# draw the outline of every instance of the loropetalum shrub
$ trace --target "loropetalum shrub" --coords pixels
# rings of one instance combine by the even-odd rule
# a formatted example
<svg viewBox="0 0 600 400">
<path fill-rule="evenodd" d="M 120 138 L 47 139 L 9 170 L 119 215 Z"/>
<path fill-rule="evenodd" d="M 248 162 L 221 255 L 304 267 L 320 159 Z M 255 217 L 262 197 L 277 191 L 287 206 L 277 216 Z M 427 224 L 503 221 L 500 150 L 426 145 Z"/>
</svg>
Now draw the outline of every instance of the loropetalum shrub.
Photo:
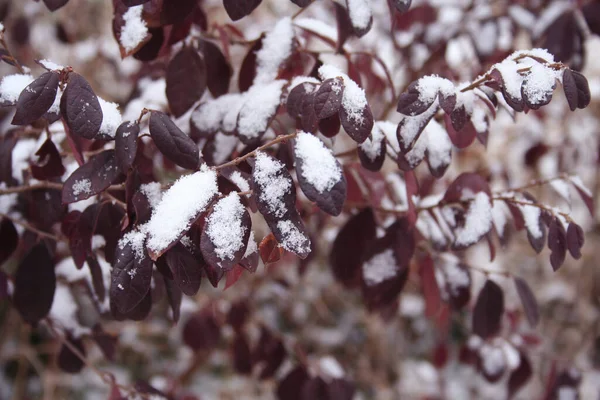
<svg viewBox="0 0 600 400">
<path fill-rule="evenodd" d="M 386 371 L 393 376 L 404 375 L 397 385 L 400 394 L 417 398 L 461 398 L 460 392 L 488 398 L 515 398 L 527 384 L 526 396 L 576 396 L 582 373 L 573 360 L 566 361 L 544 352 L 552 364 L 539 363 L 530 356 L 543 336 L 534 332 L 543 316 L 530 280 L 497 263 L 521 262 L 539 252 L 555 272 L 570 258 L 581 259 L 585 231 L 570 212 L 556 204 L 576 193 L 594 216 L 593 196 L 576 171 L 588 166 L 563 134 L 552 149 L 538 137 L 518 165 L 510 165 L 512 146 L 494 136 L 508 136 L 512 118 L 522 137 L 529 135 L 519 115 L 534 115 L 540 125 L 569 109 L 576 117 L 592 101 L 588 81 L 580 71 L 585 62 L 584 43 L 598 28 L 597 3 L 499 4 L 493 14 L 485 2 L 449 6 L 424 2 L 372 0 L 265 2 L 258 1 L 113 1 L 112 31 L 124 62 L 136 58 L 135 90 L 118 105 L 96 95 L 103 85 L 119 85 L 105 78 L 90 84 L 85 71 L 42 58 L 27 66 L 8 45 L 17 25 L 8 12 L 9 29 L 2 28 L 2 60 L 12 69 L 0 81 L 0 102 L 5 109 L 0 148 L 1 241 L 0 297 L 6 322 L 14 308 L 22 320 L 22 334 L 60 343 L 51 361 L 25 347 L 26 354 L 42 381 L 44 374 L 37 365 L 55 362 L 64 373 L 94 373 L 105 383 L 109 398 L 205 398 L 188 387 L 193 374 L 212 351 L 228 349 L 233 373 L 275 381 L 271 395 L 283 399 L 385 397 L 380 378 L 366 378 L 352 358 L 355 349 L 336 348 L 345 366 L 321 349 L 304 346 L 301 326 L 284 324 L 284 311 L 266 320 L 259 288 L 270 284 L 289 291 L 291 282 L 272 272 L 295 268 L 300 276 L 316 268 L 364 310 L 352 310 L 375 324 L 391 324 L 416 299 L 430 325 L 424 341 L 413 339 L 417 356 L 431 361 L 408 369 Z M 151 376 L 109 372 L 120 358 L 118 339 L 133 321 L 177 321 L 184 315 L 180 336 L 196 357 L 184 373 L 162 368 L 162 381 L 148 382 Z M 6 373 L 6 386 L 32 399 L 37 390 L 21 383 L 35 377 Z M 207 284 L 244 293 L 224 306 Z M 535 170 L 541 161 L 543 172 L 527 183 L 514 175 L 514 169 Z M 392 337 L 409 347 L 409 327 L 392 325 Z M 489 260 L 474 266 L 470 250 L 488 247 Z M 43 2 L 59 16 L 71 6 L 67 0 Z M 517 31 L 532 44 L 530 49 L 515 51 Z M 547 186 L 560 196 L 546 202 L 536 194 Z M 108 361 L 90 361 L 96 345 Z M 355 323 L 337 316 L 333 309 L 332 325 Z M 308 282 L 298 281 L 299 291 L 315 292 Z M 451 374 L 459 368 L 471 371 L 470 377 Z M 298 304 L 311 297 L 296 292 Z M 523 253 L 522 259 L 505 257 L 512 252 Z M 518 307 L 506 296 L 519 296 Z M 533 251 L 518 245 L 526 239 Z"/>
</svg>

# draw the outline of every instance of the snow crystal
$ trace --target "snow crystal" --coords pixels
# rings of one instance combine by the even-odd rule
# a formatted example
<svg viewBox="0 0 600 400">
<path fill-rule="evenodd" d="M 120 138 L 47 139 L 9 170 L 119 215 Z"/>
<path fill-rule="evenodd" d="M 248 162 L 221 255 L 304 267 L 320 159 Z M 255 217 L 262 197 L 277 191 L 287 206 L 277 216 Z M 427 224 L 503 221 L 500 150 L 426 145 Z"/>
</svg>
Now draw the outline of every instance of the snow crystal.
<svg viewBox="0 0 600 400">
<path fill-rule="evenodd" d="M 119 248 L 122 250 L 126 245 L 130 245 L 135 254 L 136 259 L 140 260 L 144 258 L 144 245 L 147 235 L 147 224 L 143 224 L 145 225 L 138 226 L 136 230 L 133 230 L 125 234 L 119 241 Z"/>
<path fill-rule="evenodd" d="M 371 20 L 372 19 L 371 2 L 370 0 L 347 0 L 348 9 L 348 13 L 353 26 L 354 27 L 360 30 L 364 30 L 368 27 Z"/>
<path fill-rule="evenodd" d="M 438 108 L 438 100 L 436 99 L 432 105 L 426 111 L 421 114 L 414 116 L 405 116 L 402 120 L 402 125 L 400 129 L 400 138 L 405 148 L 407 148 L 412 144 L 424 122 L 429 119 L 437 112 Z"/>
<path fill-rule="evenodd" d="M 482 361 L 482 365 L 483 369 L 488 375 L 493 376 L 499 374 L 505 368 L 506 362 L 504 357 L 504 353 L 502 349 L 494 346 L 485 345 L 480 348 L 480 356 Z"/>
<path fill-rule="evenodd" d="M 373 161 L 381 154 L 382 150 L 382 143 L 385 138 L 384 133 L 378 127 L 374 126 L 370 136 L 362 143 L 358 145 L 361 149 L 370 160 Z"/>
<path fill-rule="evenodd" d="M 468 246 L 476 242 L 491 229 L 492 219 L 492 204 L 487 194 L 483 192 L 478 192 L 471 203 L 465 216 L 465 221 L 464 226 L 457 229 L 456 241 L 455 243 L 460 246 Z"/>
<path fill-rule="evenodd" d="M 318 71 L 322 80 L 340 77 L 344 80 L 344 91 L 342 99 L 342 106 L 348 117 L 352 121 L 357 124 L 362 125 L 364 121 L 363 115 L 363 111 L 368 104 L 364 90 L 355 82 L 337 68 L 330 65 L 322 65 Z"/>
<path fill-rule="evenodd" d="M 589 190 L 578 176 L 572 176 L 569 178 L 571 182 L 576 188 L 580 190 L 586 195 L 589 197 L 593 197 L 591 191 Z"/>
<path fill-rule="evenodd" d="M 245 192 L 250 190 L 250 187 L 248 182 L 242 175 L 239 171 L 234 171 L 229 178 L 240 190 L 241 191 Z"/>
<path fill-rule="evenodd" d="M 499 201 L 495 201 L 492 208 L 492 219 L 497 233 L 499 237 L 502 237 L 507 222 L 506 207 L 506 203 Z"/>
<path fill-rule="evenodd" d="M 518 206 L 521 211 L 523 215 L 526 228 L 533 238 L 538 238 L 542 237 L 543 233 L 539 225 L 539 221 L 541 213 L 540 208 L 534 206 L 528 205 L 520 205 Z"/>
<path fill-rule="evenodd" d="M 212 100 L 207 101 L 194 110 L 191 116 L 191 120 L 197 129 L 203 132 L 214 132 L 220 129 L 222 121 L 227 113 L 239 103 L 242 101 L 242 95 L 235 93 L 237 94 L 226 94 Z"/>
<path fill-rule="evenodd" d="M 162 190 L 160 182 L 152 182 L 150 183 L 140 185 L 140 191 L 145 195 L 149 202 L 151 208 L 155 208 L 159 203 L 162 197 Z"/>
<path fill-rule="evenodd" d="M 443 96 L 447 97 L 455 94 L 455 86 L 450 80 L 434 75 L 424 76 L 417 81 L 417 89 L 419 93 L 419 100 L 424 103 L 431 103 L 440 92 Z"/>
<path fill-rule="evenodd" d="M 427 144 L 427 150 L 429 165 L 434 169 L 449 165 L 451 161 L 451 154 L 452 144 L 444 127 L 432 119 L 425 129 L 425 137 Z"/>
<path fill-rule="evenodd" d="M 43 67 L 49 70 L 61 70 L 65 67 L 63 66 L 53 62 L 52 61 L 47 59 L 43 59 L 38 61 Z"/>
<path fill-rule="evenodd" d="M 336 359 L 330 356 L 323 356 L 319 361 L 319 365 L 321 372 L 322 372 L 329 377 L 334 378 L 343 378 L 344 374 L 344 370 Z"/>
<path fill-rule="evenodd" d="M 392 249 L 388 249 L 375 255 L 365 262 L 362 266 L 362 271 L 365 282 L 368 286 L 376 285 L 386 280 L 393 278 L 397 275 L 398 268 L 396 264 L 396 260 Z"/>
<path fill-rule="evenodd" d="M 284 200 L 284 196 L 290 191 L 292 184 L 291 179 L 287 176 L 282 176 L 285 166 L 279 161 L 272 158 L 261 152 L 257 152 L 253 174 L 254 181 L 260 188 L 260 200 L 267 204 L 269 210 L 276 217 L 281 217 L 286 213 L 287 209 Z"/>
<path fill-rule="evenodd" d="M 0 82 L 0 101 L 3 102 L 12 104 L 16 103 L 18 99 L 21 92 L 34 80 L 32 76 L 28 74 L 14 74 L 10 75 L 4 76 Z"/>
<path fill-rule="evenodd" d="M 531 104 L 539 104 L 545 101 L 548 97 L 548 93 L 552 93 L 553 90 L 556 84 L 557 72 L 550 68 L 542 64 L 536 63 L 530 67 L 530 70 L 524 81 L 522 89 L 523 93 Z"/>
<path fill-rule="evenodd" d="M 314 33 L 322 37 L 330 39 L 336 43 L 338 39 L 338 33 L 335 25 L 328 24 L 320 20 L 313 18 L 298 18 L 294 20 L 294 25 L 303 29 Z"/>
<path fill-rule="evenodd" d="M 388 150 L 391 148 L 395 153 L 399 153 L 400 149 L 396 133 L 397 129 L 397 125 L 389 121 L 378 121 L 373 125 L 377 128 L 379 128 L 384 135 L 386 139 L 388 145 Z"/>
<path fill-rule="evenodd" d="M 250 231 L 250 233 L 245 253 L 243 257 L 244 258 L 245 258 L 254 253 L 258 250 L 258 248 L 253 231 Z"/>
<path fill-rule="evenodd" d="M 243 237 L 247 229 L 242 223 L 242 217 L 245 211 L 245 207 L 243 206 L 237 193 L 231 193 L 216 203 L 207 221 L 206 232 L 214 246 L 214 250 L 217 256 L 222 260 L 233 260 L 237 251 L 243 247 Z"/>
<path fill-rule="evenodd" d="M 257 67 L 256 71 L 255 84 L 267 84 L 276 79 L 281 65 L 291 54 L 294 37 L 294 32 L 291 18 L 287 17 L 280 20 L 268 34 L 263 39 L 261 49 L 256 53 Z"/>
<path fill-rule="evenodd" d="M 146 23 L 142 17 L 143 5 L 130 7 L 123 15 L 124 24 L 121 29 L 120 36 L 120 42 L 126 51 L 132 51 L 145 39 L 148 34 L 148 29 Z"/>
<path fill-rule="evenodd" d="M 127 271 L 127 273 L 132 279 L 136 276 L 137 272 L 137 268 L 132 268 L 131 270 Z"/>
<path fill-rule="evenodd" d="M 447 258 L 444 263 L 443 266 L 446 282 L 448 283 L 451 294 L 455 295 L 459 293 L 460 289 L 467 287 L 470 283 L 470 278 L 468 272 L 464 269 L 459 266 L 459 260 L 455 257 Z"/>
<path fill-rule="evenodd" d="M 195 217 L 205 210 L 211 200 L 218 192 L 216 173 L 212 170 L 204 169 L 195 173 L 181 177 L 165 192 L 160 202 L 153 211 L 148 227 L 149 238 L 147 244 L 148 248 L 156 252 L 162 251 L 187 230 Z"/>
<path fill-rule="evenodd" d="M 109 102 L 99 97 L 98 96 L 98 100 L 102 111 L 102 121 L 99 133 L 106 136 L 113 137 L 115 136 L 117 128 L 118 128 L 122 121 L 121 114 L 116 103 Z"/>
<path fill-rule="evenodd" d="M 82 179 L 75 181 L 75 182 L 72 187 L 73 195 L 76 196 L 83 193 L 84 194 L 89 194 L 91 191 L 91 181 L 88 179 Z"/>
<path fill-rule="evenodd" d="M 235 149 L 239 141 L 237 137 L 233 135 L 226 135 L 221 132 L 217 132 L 214 138 L 214 144 L 213 161 L 215 165 L 219 165 L 225 162 L 229 157 Z"/>
<path fill-rule="evenodd" d="M 253 85 L 246 94 L 246 99 L 239 112 L 237 124 L 239 135 L 243 136 L 248 139 L 253 139 L 258 137 L 267 129 L 270 119 L 274 116 L 281 101 L 282 88 L 288 82 L 284 80 L 277 80 L 265 84 Z"/>
<path fill-rule="evenodd" d="M 521 67 L 516 62 L 510 59 L 506 59 L 500 63 L 493 65 L 492 69 L 495 69 L 501 74 L 503 82 L 503 86 L 506 92 L 513 98 L 517 100 L 521 100 L 521 88 L 523 80 L 523 77 L 519 74 L 518 69 Z"/>
<path fill-rule="evenodd" d="M 314 187 L 320 193 L 331 190 L 336 183 L 342 178 L 342 173 L 341 168 L 332 154 L 330 149 L 327 148 L 320 139 L 311 134 L 303 132 L 299 132 L 296 138 L 295 149 L 296 156 L 302 160 L 302 164 L 301 173 L 303 178 Z"/>
<path fill-rule="evenodd" d="M 287 220 L 277 222 L 277 227 L 280 231 L 283 238 L 281 245 L 283 248 L 291 252 L 298 253 L 306 253 L 310 252 L 310 242 L 308 238 L 295 226 L 293 222 L 288 220 Z"/>
</svg>

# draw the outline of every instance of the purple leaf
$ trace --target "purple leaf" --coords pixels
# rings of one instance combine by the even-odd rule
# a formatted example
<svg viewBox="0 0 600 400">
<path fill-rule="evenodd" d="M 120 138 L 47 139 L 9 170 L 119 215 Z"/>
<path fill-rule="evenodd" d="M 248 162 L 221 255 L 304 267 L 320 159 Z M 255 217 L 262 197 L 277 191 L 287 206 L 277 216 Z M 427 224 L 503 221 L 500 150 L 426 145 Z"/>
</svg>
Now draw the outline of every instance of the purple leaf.
<svg viewBox="0 0 600 400">
<path fill-rule="evenodd" d="M 336 23 L 338 35 L 337 51 L 339 54 L 342 50 L 345 43 L 349 37 L 353 35 L 353 29 L 352 24 L 349 17 L 348 12 L 345 7 L 338 3 L 334 1 L 336 19 Z"/>
<path fill-rule="evenodd" d="M 51 11 L 55 11 L 60 8 L 67 4 L 68 0 L 43 0 L 43 1 L 47 8 Z"/>
<path fill-rule="evenodd" d="M 83 360 L 77 355 L 72 351 L 70 347 L 63 343 L 60 349 L 57 359 L 57 364 L 60 369 L 65 372 L 72 374 L 76 374 L 80 372 L 85 365 Z M 71 345 L 77 349 L 84 357 L 86 353 L 82 340 L 78 338 L 75 338 L 70 335 L 66 335 L 65 340 L 69 341 Z"/>
<path fill-rule="evenodd" d="M 566 238 L 566 233 L 562 224 L 557 218 L 553 218 L 549 226 L 548 239 L 548 247 L 551 251 L 550 259 L 553 270 L 556 271 L 561 267 L 565 260 L 567 247 Z"/>
<path fill-rule="evenodd" d="M 519 353 L 520 357 L 520 362 L 518 367 L 512 371 L 508 380 L 508 385 L 509 399 L 513 397 L 516 392 L 532 377 L 533 373 L 532 367 L 528 359 L 524 353 L 520 351 Z"/>
<path fill-rule="evenodd" d="M 211 350 L 216 347 L 221 336 L 220 327 L 212 313 L 212 311 L 208 309 L 204 309 L 192 315 L 185 323 L 182 334 L 184 343 L 194 351 L 207 350 Z"/>
<path fill-rule="evenodd" d="M 535 296 L 526 281 L 519 277 L 514 278 L 516 288 L 525 312 L 528 321 L 532 328 L 536 327 L 539 321 L 540 316 L 539 311 L 539 307 Z"/>
<path fill-rule="evenodd" d="M 47 180 L 54 178 L 61 177 L 65 171 L 60 154 L 54 143 L 51 139 L 47 139 L 41 147 L 36 151 L 36 156 L 38 156 L 40 165 L 32 163 L 31 168 L 32 176 L 39 180 Z"/>
<path fill-rule="evenodd" d="M 137 140 L 140 130 L 139 124 L 127 121 L 125 121 L 117 128 L 115 136 L 115 155 L 117 164 L 122 172 L 126 174 L 133 164 L 137 151 Z"/>
<path fill-rule="evenodd" d="M 209 41 L 202 41 L 201 47 L 206 67 L 206 84 L 213 97 L 218 97 L 228 92 L 233 70 L 218 46 Z"/>
<path fill-rule="evenodd" d="M 337 114 L 341 106 L 343 96 L 344 88 L 343 82 L 341 78 L 337 77 L 336 78 L 328 79 L 324 81 L 315 94 L 314 102 L 313 105 L 316 116 L 319 120 L 327 118 Z"/>
<path fill-rule="evenodd" d="M 266 379 L 272 377 L 277 371 L 283 362 L 286 356 L 286 351 L 281 339 L 273 335 L 266 327 L 262 326 L 261 329 L 261 334 L 253 355 L 253 363 L 257 363 L 262 361 L 262 368 L 259 375 L 259 379 Z"/>
<path fill-rule="evenodd" d="M 591 98 L 589 86 L 587 79 L 581 74 L 568 68 L 564 68 L 562 80 L 564 93 L 570 108 L 572 112 L 577 108 L 583 109 L 589 105 Z"/>
<path fill-rule="evenodd" d="M 310 377 L 304 366 L 298 365 L 287 374 L 279 383 L 276 390 L 277 400 L 302 400 L 301 394 L 303 387 Z"/>
<path fill-rule="evenodd" d="M 106 189 L 119 177 L 120 173 L 117 163 L 114 150 L 107 150 L 92 157 L 83 165 L 73 172 L 65 182 L 63 186 L 62 195 L 62 201 L 64 205 L 86 199 L 99 193 Z"/>
<path fill-rule="evenodd" d="M 310 82 L 305 82 L 298 85 L 291 89 L 289 93 L 287 98 L 287 102 L 286 106 L 288 114 L 294 118 L 300 118 L 302 115 L 304 102 L 308 94 L 314 93 L 318 88 L 318 84 Z M 313 111 L 314 113 L 314 106 Z"/>
<path fill-rule="evenodd" d="M 192 170 L 197 170 L 200 163 L 200 157 L 198 147 L 194 141 L 179 129 L 171 119 L 164 113 L 157 111 L 151 111 L 149 126 L 150 134 L 154 142 L 162 154 L 174 163 L 184 168 Z"/>
<path fill-rule="evenodd" d="M 45 243 L 41 242 L 30 249 L 21 262 L 14 277 L 14 290 L 12 300 L 14 306 L 24 320 L 31 324 L 35 324 L 48 315 L 52 305 L 56 286 L 56 277 L 54 267 L 54 263 Z"/>
<path fill-rule="evenodd" d="M 103 118 L 103 114 L 98 99 L 90 85 L 81 75 L 71 72 L 69 75 L 69 81 L 62 95 L 60 105 L 61 114 L 65 121 L 71 133 L 86 139 L 92 139 L 98 134 Z"/>
<path fill-rule="evenodd" d="M 239 73 L 238 82 L 238 87 L 240 92 L 244 92 L 248 90 L 252 85 L 256 74 L 257 52 L 262 48 L 263 35 L 255 42 L 249 50 L 242 62 Z M 232 3 L 238 0 L 230 0 Z M 259 2 L 263 0 L 251 0 L 254 1 L 258 1 Z"/>
<path fill-rule="evenodd" d="M 300 132 L 296 138 L 294 149 L 294 153 L 296 161 L 296 171 L 299 184 L 303 192 L 309 200 L 314 201 L 320 209 L 331 215 L 336 216 L 341 213 L 346 197 L 346 182 L 341 166 L 330 150 L 323 143 L 320 139 L 308 133 Z"/>
<path fill-rule="evenodd" d="M 472 323 L 472 329 L 473 333 L 485 339 L 495 336 L 499 333 L 501 326 L 501 322 L 504 311 L 504 296 L 503 291 L 494 281 L 487 280 L 480 292 L 477 298 L 473 312 Z"/>
<path fill-rule="evenodd" d="M 173 322 L 177 323 L 179 319 L 182 299 L 182 292 L 178 285 L 174 281 L 164 277 L 164 282 L 168 301 L 172 311 Z"/>
<path fill-rule="evenodd" d="M 59 83 L 59 75 L 55 72 L 46 72 L 37 78 L 22 91 L 17 101 L 15 114 L 11 123 L 14 125 L 28 125 L 42 117 L 54 103 L 56 96 Z"/>
<path fill-rule="evenodd" d="M 400 113 L 409 116 L 419 115 L 428 110 L 437 97 L 437 95 L 432 98 L 428 102 L 424 102 L 419 99 L 420 95 L 419 88 L 419 80 L 412 82 L 407 88 L 407 90 L 401 94 L 398 101 L 397 110 Z"/>
<path fill-rule="evenodd" d="M 127 314 L 140 304 L 150 289 L 152 273 L 152 262 L 142 244 L 136 244 L 135 249 L 131 242 L 126 240 L 123 244 L 119 245 L 112 271 L 110 293 L 110 298 L 119 313 Z"/>
<path fill-rule="evenodd" d="M 223 0 L 223 4 L 226 11 L 230 18 L 234 21 L 236 21 L 250 14 L 255 8 L 259 6 L 262 0 Z"/>
<path fill-rule="evenodd" d="M 4 217 L 0 223 L 0 243 L 2 243 L 2 246 L 0 246 L 0 267 L 13 254 L 17 247 L 19 242 L 19 236 L 17 231 L 12 221 Z"/>
<path fill-rule="evenodd" d="M 580 251 L 583 246 L 585 240 L 583 231 L 581 227 L 574 222 L 570 222 L 567 229 L 566 239 L 569 252 L 573 258 L 577 259 L 581 258 L 581 251 Z"/>
<path fill-rule="evenodd" d="M 342 126 L 351 138 L 358 143 L 364 142 L 371 133 L 374 123 L 372 112 L 368 104 L 359 112 L 360 116 L 356 116 L 352 114 L 349 114 L 345 107 L 342 107 L 340 111 L 340 119 Z"/>
<path fill-rule="evenodd" d="M 178 243 L 165 253 L 165 259 L 174 277 L 174 281 L 184 294 L 191 296 L 195 295 L 198 291 L 200 287 L 202 274 L 202 266 L 190 251 L 180 243 Z"/>
<path fill-rule="evenodd" d="M 326 137 L 331 138 L 335 136 L 339 133 L 341 126 L 341 122 L 339 117 L 339 113 L 327 118 L 318 121 L 318 128 L 321 133 Z"/>
<path fill-rule="evenodd" d="M 207 82 L 207 68 L 203 59 L 194 48 L 188 47 L 183 47 L 173 58 L 168 65 L 166 73 L 166 94 L 170 108 L 174 116 L 178 118 L 191 108 L 193 104 L 201 98 L 206 88 Z"/>
<path fill-rule="evenodd" d="M 245 333 L 241 332 L 236 332 L 232 345 L 233 366 L 236 372 L 240 374 L 247 375 L 251 374 L 252 368 L 252 355 L 249 343 Z"/>
<path fill-rule="evenodd" d="M 491 190 L 488 183 L 481 175 L 474 173 L 462 173 L 453 181 L 447 189 L 443 199 L 444 202 L 452 203 L 462 200 L 464 191 L 466 190 L 472 194 L 476 194 L 480 192 L 484 192 L 491 196 Z"/>
</svg>

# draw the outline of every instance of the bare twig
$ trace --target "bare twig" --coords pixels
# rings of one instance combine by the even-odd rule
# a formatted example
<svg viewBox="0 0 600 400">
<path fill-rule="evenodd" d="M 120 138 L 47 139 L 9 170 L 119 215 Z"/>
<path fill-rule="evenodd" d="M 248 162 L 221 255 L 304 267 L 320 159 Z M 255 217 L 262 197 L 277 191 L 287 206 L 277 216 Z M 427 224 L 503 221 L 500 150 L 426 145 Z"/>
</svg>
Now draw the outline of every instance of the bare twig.
<svg viewBox="0 0 600 400">
<path fill-rule="evenodd" d="M 291 133 L 293 134 L 282 135 L 277 137 L 271 141 L 244 155 L 233 160 L 218 166 L 214 167 L 215 170 L 220 170 L 224 168 L 233 166 L 237 165 L 247 159 L 256 155 L 257 152 L 262 151 L 274 145 L 296 137 L 297 133 Z"/>
</svg>

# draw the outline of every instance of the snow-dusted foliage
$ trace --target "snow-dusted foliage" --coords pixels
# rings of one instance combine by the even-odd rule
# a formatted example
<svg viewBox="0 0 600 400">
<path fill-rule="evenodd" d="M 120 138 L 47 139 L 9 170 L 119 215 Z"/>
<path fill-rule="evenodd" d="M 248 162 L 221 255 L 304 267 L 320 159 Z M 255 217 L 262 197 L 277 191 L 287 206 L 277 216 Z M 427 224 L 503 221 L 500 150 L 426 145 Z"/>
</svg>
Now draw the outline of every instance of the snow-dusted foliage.
<svg viewBox="0 0 600 400">
<path fill-rule="evenodd" d="M 8 2 L 0 10 L 0 357 L 0 398 L 181 399 L 217 398 L 337 399 L 463 399 L 596 398 L 599 390 L 597 231 L 600 69 L 594 56 L 600 49 L 600 6 L 594 1 L 506 1 L 317 0 L 46 1 Z"/>
</svg>

